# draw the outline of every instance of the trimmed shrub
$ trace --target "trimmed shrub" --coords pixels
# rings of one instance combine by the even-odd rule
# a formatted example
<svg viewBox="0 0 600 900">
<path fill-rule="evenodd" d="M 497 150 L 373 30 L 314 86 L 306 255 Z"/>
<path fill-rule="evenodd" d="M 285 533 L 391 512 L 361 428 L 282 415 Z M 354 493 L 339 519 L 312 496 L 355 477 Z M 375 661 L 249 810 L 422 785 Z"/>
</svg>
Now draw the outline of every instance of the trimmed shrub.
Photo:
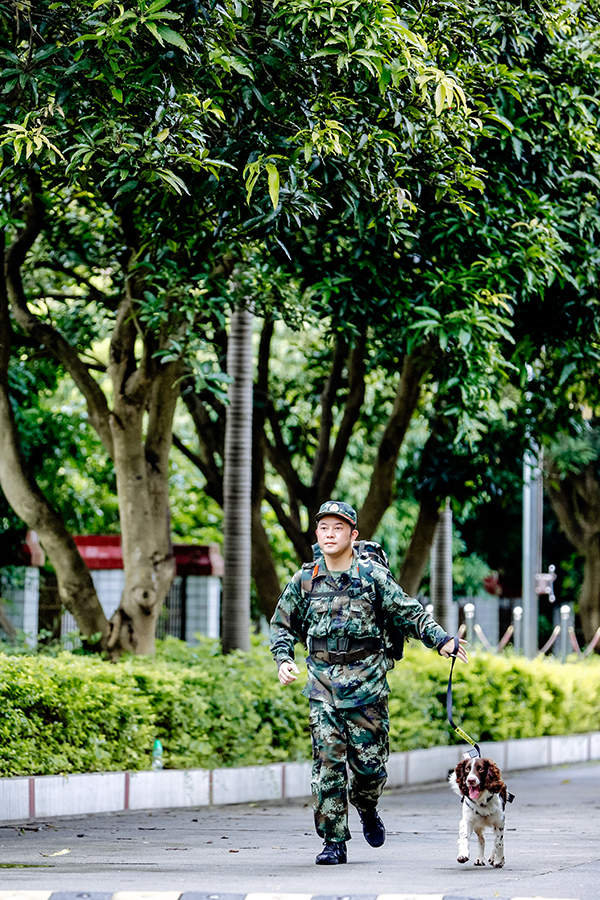
<svg viewBox="0 0 600 900">
<path fill-rule="evenodd" d="M 308 702 L 302 695 L 303 671 L 295 684 L 283 689 L 277 682 L 274 665 L 264 644 L 257 641 L 251 652 L 221 656 L 216 642 L 203 639 L 198 647 L 190 647 L 172 638 L 160 643 L 157 659 L 127 658 L 115 665 L 94 657 L 61 652 L 56 657 L 0 654 L 0 776 L 149 769 L 154 738 L 161 738 L 166 767 L 207 768 L 309 759 Z M 469 665 L 458 664 L 454 671 L 454 720 L 478 741 L 600 730 L 600 659 L 562 666 L 553 660 L 473 654 Z M 391 750 L 402 750 L 461 742 L 446 723 L 445 699 L 449 662 L 415 645 L 390 674 Z"/>
<path fill-rule="evenodd" d="M 578 733 L 600 729 L 600 660 L 596 657 L 582 662 L 562 664 L 553 658 L 529 660 L 519 656 L 499 655 L 472 652 L 469 665 L 456 664 L 453 677 L 453 717 L 456 724 L 478 741 L 494 741 L 557 734 Z M 390 674 L 390 742 L 392 750 L 404 750 L 462 742 L 446 721 L 446 693 L 449 670 L 448 661 L 429 651 L 412 646 L 409 655 Z"/>
</svg>

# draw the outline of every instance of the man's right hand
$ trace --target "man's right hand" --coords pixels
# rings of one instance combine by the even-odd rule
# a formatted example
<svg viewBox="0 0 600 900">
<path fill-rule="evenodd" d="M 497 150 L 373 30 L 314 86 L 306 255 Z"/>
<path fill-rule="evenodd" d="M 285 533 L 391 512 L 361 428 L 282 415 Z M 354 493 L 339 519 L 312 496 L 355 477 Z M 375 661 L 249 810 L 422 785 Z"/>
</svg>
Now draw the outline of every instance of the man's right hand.
<svg viewBox="0 0 600 900">
<path fill-rule="evenodd" d="M 293 661 L 283 661 L 279 667 L 278 672 L 278 679 L 282 685 L 287 685 L 297 680 L 297 676 L 299 673 L 299 669 Z"/>
</svg>

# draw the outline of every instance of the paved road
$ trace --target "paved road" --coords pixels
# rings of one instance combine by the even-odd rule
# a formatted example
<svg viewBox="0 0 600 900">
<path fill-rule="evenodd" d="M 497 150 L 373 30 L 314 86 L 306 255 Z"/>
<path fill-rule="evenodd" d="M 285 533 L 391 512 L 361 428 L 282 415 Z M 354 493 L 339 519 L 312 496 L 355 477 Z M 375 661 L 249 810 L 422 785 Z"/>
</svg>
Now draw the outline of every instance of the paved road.
<svg viewBox="0 0 600 900">
<path fill-rule="evenodd" d="M 351 824 L 355 837 L 349 844 L 349 862 L 345 866 L 326 868 L 313 865 L 320 843 L 313 832 L 311 808 L 303 802 L 258 803 L 207 809 L 97 815 L 0 828 L 0 889 L 84 892 L 149 891 L 192 891 L 221 893 L 275 892 L 343 897 L 409 893 L 475 900 L 534 897 L 597 900 L 600 896 L 600 764 L 594 763 L 512 774 L 507 781 L 517 800 L 508 808 L 506 846 L 507 865 L 500 870 L 456 863 L 456 838 L 461 804 L 445 784 L 418 790 L 403 789 L 385 794 L 381 805 L 389 836 L 384 847 L 376 851 L 365 843 L 353 810 Z"/>
</svg>

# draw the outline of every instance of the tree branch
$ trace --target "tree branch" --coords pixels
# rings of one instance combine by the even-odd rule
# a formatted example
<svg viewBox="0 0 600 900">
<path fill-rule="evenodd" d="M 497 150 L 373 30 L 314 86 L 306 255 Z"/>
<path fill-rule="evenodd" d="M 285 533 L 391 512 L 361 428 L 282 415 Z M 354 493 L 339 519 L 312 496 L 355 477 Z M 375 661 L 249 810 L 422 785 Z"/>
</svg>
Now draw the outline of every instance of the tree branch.
<svg viewBox="0 0 600 900">
<path fill-rule="evenodd" d="M 269 388 L 269 364 L 272 338 L 274 331 L 274 322 L 272 317 L 268 317 L 263 326 L 259 347 L 257 381 L 254 388 L 252 430 L 252 498 L 253 506 L 258 506 L 259 511 L 265 487 L 265 450 L 266 444 L 265 425 L 267 417 L 268 392 Z"/>
<path fill-rule="evenodd" d="M 561 528 L 578 552 L 585 555 L 590 539 L 596 535 L 600 529 L 600 492 L 591 464 L 589 464 L 578 474 L 573 473 L 561 478 L 556 466 L 551 461 L 548 466 L 546 481 L 546 489 Z"/>
<path fill-rule="evenodd" d="M 274 511 L 279 522 L 292 543 L 299 559 L 306 561 L 312 559 L 312 544 L 306 533 L 302 530 L 299 519 L 296 521 L 287 515 L 279 498 L 271 490 L 265 489 L 265 498 Z"/>
<path fill-rule="evenodd" d="M 81 631 L 87 637 L 100 632 L 102 636 L 101 646 L 106 648 L 109 626 L 97 596 L 90 573 L 60 515 L 50 504 L 38 485 L 23 454 L 9 394 L 8 369 L 10 359 L 11 327 L 6 279 L 0 275 L 0 485 L 9 504 L 29 528 L 36 531 L 56 573 L 60 600 L 74 616 Z"/>
<path fill-rule="evenodd" d="M 408 549 L 401 566 L 399 582 L 404 590 L 411 596 L 416 596 L 428 561 L 440 512 L 440 500 L 428 491 L 422 491 L 419 512 Z"/>
<path fill-rule="evenodd" d="M 372 473 L 369 490 L 362 508 L 359 513 L 358 522 L 361 536 L 367 539 L 371 538 L 392 500 L 395 483 L 396 466 L 399 452 L 420 396 L 421 383 L 431 364 L 433 357 L 433 349 L 428 343 L 405 355 L 401 376 L 392 411 L 380 443 L 376 462 Z"/>
<path fill-rule="evenodd" d="M 272 401 L 269 400 L 267 406 L 267 416 L 272 430 L 274 441 L 274 446 L 266 439 L 266 445 L 267 457 L 277 472 L 285 481 L 290 498 L 295 497 L 307 506 L 310 501 L 310 489 L 302 482 L 294 468 L 289 450 L 284 440 L 277 412 Z"/>
<path fill-rule="evenodd" d="M 99 289 L 87 278 L 78 273 L 72 268 L 55 261 L 49 260 L 45 260 L 34 263 L 33 269 L 46 269 L 66 275 L 73 280 L 79 285 L 85 287 L 88 291 L 89 299 L 100 303 L 110 309 L 116 309 L 118 305 L 118 297 L 110 297 Z M 47 292 L 46 296 L 50 295 Z"/>
<path fill-rule="evenodd" d="M 108 406 L 104 394 L 87 367 L 81 360 L 78 353 L 52 325 L 40 321 L 28 308 L 22 281 L 20 269 L 30 249 L 41 232 L 44 221 L 44 206 L 39 195 L 41 187 L 37 178 L 32 185 L 31 199 L 26 211 L 24 228 L 5 253 L 5 267 L 6 289 L 10 299 L 15 319 L 28 335 L 47 348 L 69 373 L 86 400 L 90 424 L 95 428 L 109 455 L 113 458 L 113 444 L 108 422 Z"/>
<path fill-rule="evenodd" d="M 221 507 L 223 504 L 223 485 L 221 472 L 217 473 L 211 465 L 207 465 L 201 457 L 190 450 L 176 434 L 173 434 L 173 444 L 193 465 L 197 467 L 206 480 L 205 492 L 211 496 Z"/>
<path fill-rule="evenodd" d="M 367 335 L 363 334 L 356 341 L 350 353 L 348 379 L 348 393 L 346 399 L 342 421 L 330 456 L 317 489 L 319 504 L 327 499 L 333 491 L 346 455 L 347 449 L 364 401 L 365 391 L 365 354 Z"/>
<path fill-rule="evenodd" d="M 344 365 L 346 360 L 347 342 L 339 335 L 336 341 L 330 374 L 326 381 L 320 398 L 321 414 L 318 445 L 313 464 L 312 475 L 312 486 L 316 487 L 322 479 L 323 473 L 329 461 L 331 435 L 333 424 L 333 407 L 341 384 Z"/>
<path fill-rule="evenodd" d="M 201 455 L 205 466 L 213 466 L 215 470 L 220 472 L 222 478 L 222 473 L 217 463 L 217 455 L 223 460 L 224 454 L 224 420 L 226 407 L 221 403 L 222 412 L 216 422 L 211 419 L 206 405 L 203 401 L 202 396 L 190 390 L 185 390 L 183 394 L 183 400 L 194 423 L 199 443 Z"/>
</svg>

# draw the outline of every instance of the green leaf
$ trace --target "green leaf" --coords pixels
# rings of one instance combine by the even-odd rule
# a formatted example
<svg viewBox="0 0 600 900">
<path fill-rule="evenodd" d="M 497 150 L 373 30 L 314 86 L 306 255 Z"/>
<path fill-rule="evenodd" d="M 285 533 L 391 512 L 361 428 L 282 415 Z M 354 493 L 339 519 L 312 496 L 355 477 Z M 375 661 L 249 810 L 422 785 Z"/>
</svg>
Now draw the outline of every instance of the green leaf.
<svg viewBox="0 0 600 900">
<path fill-rule="evenodd" d="M 271 163 L 267 163 L 265 167 L 268 173 L 268 181 L 270 198 L 274 209 L 276 209 L 279 203 L 280 181 L 279 173 L 275 165 Z"/>
<path fill-rule="evenodd" d="M 144 23 L 146 27 L 151 33 L 158 41 L 161 46 L 164 46 L 164 42 L 158 30 L 157 26 L 154 22 L 150 21 L 145 21 Z"/>
<path fill-rule="evenodd" d="M 151 15 L 161 10 L 170 3 L 170 0 L 155 0 L 145 11 L 146 15 Z"/>
<path fill-rule="evenodd" d="M 161 25 L 156 26 L 158 33 L 163 40 L 177 47 L 187 53 L 189 53 L 190 49 L 188 45 L 181 35 L 180 35 L 167 26 Z"/>
</svg>

